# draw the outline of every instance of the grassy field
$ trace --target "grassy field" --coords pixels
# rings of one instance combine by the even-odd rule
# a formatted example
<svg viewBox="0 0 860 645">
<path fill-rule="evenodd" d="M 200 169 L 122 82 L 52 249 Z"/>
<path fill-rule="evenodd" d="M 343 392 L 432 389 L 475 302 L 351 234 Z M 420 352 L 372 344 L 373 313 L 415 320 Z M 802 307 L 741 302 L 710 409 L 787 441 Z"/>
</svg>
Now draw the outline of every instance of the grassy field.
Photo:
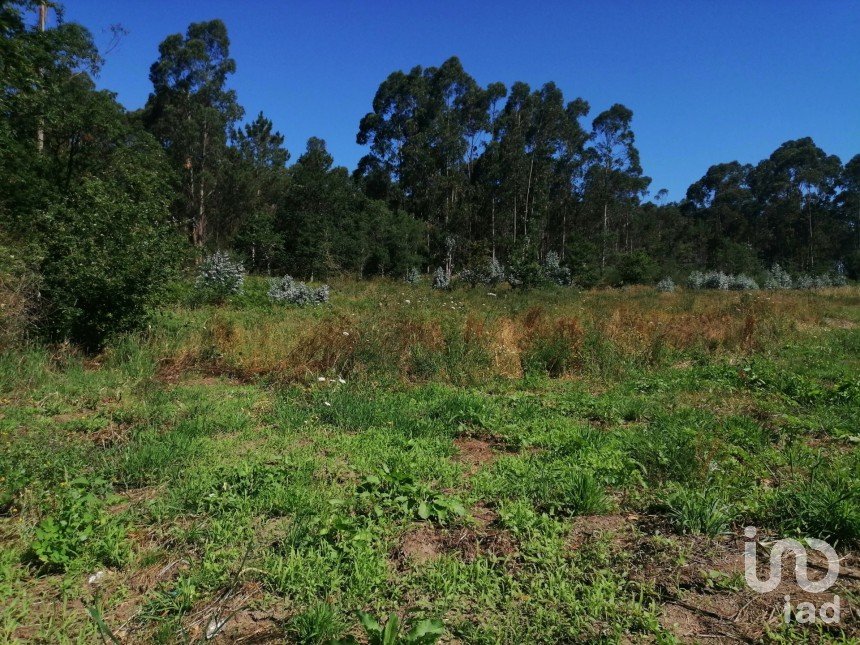
<svg viewBox="0 0 860 645">
<path fill-rule="evenodd" d="M 82 356 L 67 348 L 23 348 L 0 357 L 0 640 L 7 642 L 325 642 L 369 637 L 356 612 L 364 611 L 384 625 L 395 614 L 403 626 L 399 642 L 431 642 L 419 631 L 444 629 L 440 642 L 855 642 L 860 635 L 860 337 L 860 288 L 850 287 L 820 291 L 658 294 L 650 288 L 580 293 L 563 289 L 532 292 L 439 291 L 393 283 L 335 283 L 329 306 L 300 309 L 266 304 L 264 283 L 252 280 L 244 295 L 221 307 L 174 308 L 159 312 L 147 334 L 119 339 L 99 356 Z M 842 557 L 842 576 L 827 593 L 810 595 L 796 587 L 790 574 L 771 594 L 755 594 L 743 581 L 743 530 L 756 525 L 761 537 L 817 537 L 830 541 Z M 841 600 L 840 624 L 785 624 L 785 594 L 792 602 Z"/>
</svg>

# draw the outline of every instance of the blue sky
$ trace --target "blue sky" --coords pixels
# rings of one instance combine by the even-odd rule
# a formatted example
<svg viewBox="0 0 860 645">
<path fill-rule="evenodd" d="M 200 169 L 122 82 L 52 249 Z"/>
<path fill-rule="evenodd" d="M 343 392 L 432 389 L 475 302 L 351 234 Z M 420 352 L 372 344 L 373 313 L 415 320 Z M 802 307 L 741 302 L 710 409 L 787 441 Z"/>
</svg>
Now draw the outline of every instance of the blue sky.
<svg viewBox="0 0 860 645">
<path fill-rule="evenodd" d="M 130 109 L 142 106 L 149 92 L 148 69 L 157 56 L 157 45 L 169 33 L 184 32 L 188 23 L 218 17 L 226 22 L 238 71 L 230 81 L 251 118 L 262 109 L 276 124 L 296 160 L 309 136 L 324 137 L 337 163 L 352 168 L 365 151 L 354 142 L 359 120 L 368 111 L 379 83 L 393 70 L 435 65 L 456 54 L 479 83 L 524 81 L 535 87 L 554 80 L 570 100 L 580 95 L 593 106 L 587 121 L 616 101 L 634 110 L 634 128 L 645 172 L 653 178 L 652 191 L 669 188 L 671 200 L 682 198 L 688 185 L 703 175 L 710 164 L 727 161 L 757 162 L 786 140 L 810 135 L 827 152 L 846 160 L 860 152 L 860 1 L 689 1 L 564 2 L 356 0 L 352 1 L 196 0 L 66 0 L 66 18 L 87 25 L 101 46 L 108 42 L 107 26 L 119 22 L 130 32 L 109 56 L 98 83 L 116 92 L 120 101 Z"/>
</svg>

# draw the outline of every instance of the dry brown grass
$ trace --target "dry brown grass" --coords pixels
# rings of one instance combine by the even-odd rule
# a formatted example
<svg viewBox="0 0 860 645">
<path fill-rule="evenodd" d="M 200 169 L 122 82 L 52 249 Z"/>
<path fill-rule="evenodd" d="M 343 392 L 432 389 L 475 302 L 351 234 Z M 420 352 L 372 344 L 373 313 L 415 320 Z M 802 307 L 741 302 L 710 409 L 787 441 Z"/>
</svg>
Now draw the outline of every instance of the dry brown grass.
<svg viewBox="0 0 860 645">
<path fill-rule="evenodd" d="M 857 325 L 860 289 L 852 287 L 818 292 L 699 293 L 656 294 L 646 288 L 583 293 L 569 292 L 547 298 L 538 293 L 481 301 L 481 293 L 467 292 L 461 297 L 472 301 L 455 310 L 443 305 L 451 294 L 431 294 L 406 307 L 400 297 L 387 297 L 380 285 L 369 285 L 364 300 L 355 290 L 342 300 L 336 298 L 326 311 L 276 308 L 271 310 L 211 310 L 210 316 L 165 353 L 168 365 L 192 366 L 210 372 L 249 378 L 265 375 L 284 381 L 306 381 L 322 375 L 386 374 L 411 380 L 422 378 L 416 356 L 438 360 L 435 376 L 455 380 L 468 372 L 473 378 L 522 376 L 525 356 L 542 342 L 565 354 L 564 366 L 553 375 L 575 374 L 601 353 L 583 351 L 587 343 L 601 342 L 617 358 L 647 364 L 683 360 L 685 354 L 745 355 L 783 344 L 798 336 Z"/>
</svg>

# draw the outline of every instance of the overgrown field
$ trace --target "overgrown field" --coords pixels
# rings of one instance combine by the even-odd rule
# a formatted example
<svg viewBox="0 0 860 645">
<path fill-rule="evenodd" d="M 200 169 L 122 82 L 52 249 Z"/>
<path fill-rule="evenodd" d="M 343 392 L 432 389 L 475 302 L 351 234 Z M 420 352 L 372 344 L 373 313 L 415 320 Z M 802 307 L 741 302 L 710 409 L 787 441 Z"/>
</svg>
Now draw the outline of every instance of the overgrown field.
<svg viewBox="0 0 860 645">
<path fill-rule="evenodd" d="M 404 626 L 399 642 L 429 642 L 442 629 L 441 642 L 854 642 L 860 635 L 860 452 L 860 288 L 781 292 L 656 292 L 651 288 L 579 293 L 564 288 L 526 293 L 431 289 L 384 282 L 334 284 L 330 305 L 301 308 L 268 304 L 264 282 L 250 281 L 246 293 L 219 307 L 179 308 L 159 312 L 146 335 L 118 338 L 99 356 L 82 356 L 68 348 L 21 348 L 0 357 L 0 512 L 0 640 L 16 642 L 307 642 L 369 638 L 356 612 L 365 611 L 384 625 L 395 614 Z M 815 537 L 830 541 L 843 559 L 839 582 L 822 595 L 801 591 L 787 565 L 782 585 L 763 596 L 745 586 L 743 563 L 744 526 L 757 526 L 760 538 Z M 840 623 L 785 624 L 785 594 L 793 603 L 841 601 Z M 413 625 L 432 633 L 424 638 L 405 635 Z M 760 548 L 761 578 L 768 557 Z"/>
</svg>

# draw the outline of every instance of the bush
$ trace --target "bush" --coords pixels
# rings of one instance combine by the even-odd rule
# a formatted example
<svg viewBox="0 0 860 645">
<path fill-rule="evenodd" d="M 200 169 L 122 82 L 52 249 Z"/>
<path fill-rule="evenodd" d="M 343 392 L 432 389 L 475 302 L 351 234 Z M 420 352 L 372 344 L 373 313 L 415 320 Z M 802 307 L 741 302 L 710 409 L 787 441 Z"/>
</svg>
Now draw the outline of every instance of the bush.
<svg viewBox="0 0 860 645">
<path fill-rule="evenodd" d="M 641 251 L 636 251 L 623 255 L 620 259 L 616 268 L 617 273 L 616 286 L 635 284 L 649 284 L 656 276 L 657 270 L 657 266 L 653 259 L 647 254 Z"/>
<path fill-rule="evenodd" d="M 687 286 L 691 289 L 697 290 L 702 288 L 704 282 L 705 276 L 701 271 L 693 271 L 688 277 L 687 282 Z"/>
<path fill-rule="evenodd" d="M 487 286 L 494 287 L 505 280 L 505 272 L 504 268 L 496 258 L 492 258 L 486 268 L 483 278 L 483 283 Z"/>
<path fill-rule="evenodd" d="M 414 267 L 410 267 L 407 271 L 404 280 L 407 284 L 415 285 L 420 283 L 421 279 L 420 273 L 418 269 Z"/>
<path fill-rule="evenodd" d="M 729 282 L 728 289 L 738 291 L 751 290 L 758 290 L 759 286 L 754 279 L 744 274 L 739 274 L 737 275 L 729 276 Z"/>
<path fill-rule="evenodd" d="M 815 278 L 807 274 L 801 274 L 797 276 L 794 282 L 794 288 L 802 290 L 807 289 L 812 289 L 816 287 Z"/>
<path fill-rule="evenodd" d="M 536 251 L 527 239 L 513 252 L 507 274 L 507 281 L 513 288 L 527 289 L 541 286 L 545 280 L 543 269 L 538 261 Z"/>
<path fill-rule="evenodd" d="M 828 274 L 821 274 L 815 277 L 814 281 L 815 285 L 815 288 L 825 288 L 833 286 L 833 282 L 831 278 Z"/>
<path fill-rule="evenodd" d="M 434 273 L 432 283 L 432 288 L 437 289 L 443 290 L 448 289 L 450 285 L 450 281 L 448 276 L 445 271 L 442 267 L 438 267 Z"/>
<path fill-rule="evenodd" d="M 466 268 L 461 271 L 458 276 L 458 280 L 463 282 L 471 287 L 475 287 L 479 285 L 493 287 L 497 285 L 505 279 L 505 271 L 501 264 L 494 258 L 484 265 L 477 268 Z"/>
<path fill-rule="evenodd" d="M 204 259 L 198 270 L 198 275 L 195 283 L 195 287 L 199 295 L 206 301 L 219 302 L 230 296 L 241 292 L 245 276 L 245 271 L 241 262 L 233 261 L 227 252 L 219 250 Z"/>
<path fill-rule="evenodd" d="M 475 270 L 469 268 L 465 268 L 457 276 L 458 280 L 466 284 L 471 287 L 475 287 L 482 282 L 480 274 Z"/>
<path fill-rule="evenodd" d="M 163 289 L 175 272 L 182 254 L 180 237 L 170 221 L 166 188 L 157 176 L 125 178 L 131 189 L 127 188 L 122 179 L 111 178 L 107 172 L 104 178 L 86 177 L 74 186 L 66 199 L 54 205 L 39 217 L 46 234 L 31 236 L 35 240 L 33 256 L 40 257 L 42 307 L 39 324 L 46 336 L 53 340 L 70 340 L 91 351 L 100 349 L 109 335 L 140 328 L 146 321 L 150 307 L 156 303 Z M 119 167 L 130 160 L 115 160 L 111 173 L 121 175 L 129 169 Z"/>
<path fill-rule="evenodd" d="M 764 287 L 769 290 L 782 289 L 789 289 L 793 288 L 793 281 L 790 275 L 778 264 L 774 264 L 769 272 L 767 272 Z"/>
<path fill-rule="evenodd" d="M 544 277 L 549 281 L 562 286 L 568 286 L 571 282 L 571 273 L 569 268 L 561 266 L 559 254 L 554 251 L 549 251 L 546 256 L 543 266 Z"/>
<path fill-rule="evenodd" d="M 728 290 L 731 277 L 720 271 L 711 271 L 704 274 L 704 276 L 701 287 L 705 289 Z"/>
<path fill-rule="evenodd" d="M 675 291 L 675 284 L 673 280 L 669 277 L 665 277 L 659 281 L 656 286 L 657 291 L 667 293 L 671 293 Z"/>
<path fill-rule="evenodd" d="M 845 270 L 844 264 L 840 262 L 837 265 L 836 270 L 832 279 L 832 286 L 838 287 L 847 286 L 848 280 Z"/>
<path fill-rule="evenodd" d="M 25 249 L 5 245 L 0 239 L 0 350 L 10 347 L 26 338 L 36 319 L 40 277 L 22 261 L 26 254 Z"/>
<path fill-rule="evenodd" d="M 269 298 L 277 302 L 284 302 L 300 306 L 325 304 L 329 301 L 330 289 L 328 285 L 323 285 L 317 288 L 312 287 L 303 282 L 297 281 L 288 275 L 281 278 L 271 278 L 268 294 Z"/>
</svg>

